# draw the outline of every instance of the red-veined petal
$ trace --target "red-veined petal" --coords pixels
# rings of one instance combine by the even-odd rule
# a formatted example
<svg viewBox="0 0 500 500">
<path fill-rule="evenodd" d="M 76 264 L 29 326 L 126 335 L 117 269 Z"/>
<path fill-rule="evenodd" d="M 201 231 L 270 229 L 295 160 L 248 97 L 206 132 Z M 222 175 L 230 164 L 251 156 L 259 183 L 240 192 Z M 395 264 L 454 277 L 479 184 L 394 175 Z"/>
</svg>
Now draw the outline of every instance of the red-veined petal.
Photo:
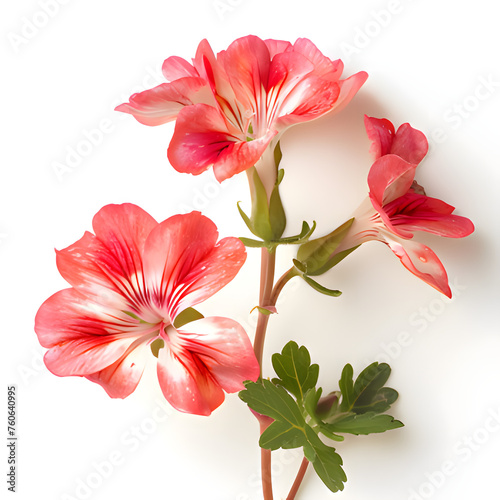
<svg viewBox="0 0 500 500">
<path fill-rule="evenodd" d="M 410 191 L 405 195 L 384 206 L 384 210 L 390 219 L 393 228 L 398 233 L 400 230 L 412 232 L 417 231 L 423 231 L 447 237 L 458 238 L 464 237 L 470 234 L 474 231 L 474 226 L 470 220 L 464 217 L 453 215 L 454 207 L 438 199 L 415 193 Z"/>
<path fill-rule="evenodd" d="M 260 373 L 260 368 L 256 358 L 250 341 L 245 331 L 241 325 L 232 319 L 221 317 L 210 317 L 194 321 L 178 329 L 179 345 L 186 349 L 198 357 L 224 391 L 230 393 L 236 392 L 244 388 L 243 381 L 248 380 L 256 381 Z"/>
<path fill-rule="evenodd" d="M 159 351 L 158 358 L 157 372 L 160 386 L 164 396 L 173 407 L 182 412 L 207 416 L 214 410 L 221 405 L 225 398 L 224 393 L 219 384 L 213 379 L 208 370 L 197 358 L 187 351 L 174 352 L 168 344 Z"/>
<path fill-rule="evenodd" d="M 448 283 L 448 279 L 446 271 L 441 262 L 432 250 L 427 246 L 412 240 L 405 240 L 385 235 L 385 241 L 404 266 L 416 276 L 436 289 L 445 295 L 451 298 L 451 290 Z"/>
<path fill-rule="evenodd" d="M 189 214 L 174 216 L 161 223 L 148 237 L 144 254 L 145 272 L 152 301 L 173 319 L 182 310 L 203 301 L 231 281 L 244 263 L 246 256 L 245 247 L 238 238 L 226 238 L 217 243 L 218 233 L 215 224 L 197 211 Z"/>
<path fill-rule="evenodd" d="M 208 86 L 206 81 L 201 78 L 187 77 L 169 83 L 165 83 L 146 91 L 134 94 L 130 98 L 130 102 L 122 104 L 116 107 L 115 110 L 131 114 L 136 120 L 145 125 L 154 126 L 160 125 L 168 122 L 174 120 L 182 109 L 186 106 L 201 103 L 207 103 L 211 104 L 215 102 L 212 94 Z"/>
<path fill-rule="evenodd" d="M 186 108 L 179 114 L 174 133 L 168 149 L 168 157 L 172 165 L 177 171 L 197 175 L 213 166 L 216 178 L 220 182 L 253 166 L 258 160 L 277 131 L 271 131 L 263 137 L 249 142 L 233 127 L 229 128 L 229 125 L 219 111 L 210 106 L 201 104 Z"/>
<path fill-rule="evenodd" d="M 232 43 L 224 53 L 219 54 L 219 59 L 221 59 L 229 82 L 240 105 L 240 109 L 247 112 L 260 113 L 264 105 L 265 93 L 268 87 L 268 83 L 270 62 L 270 55 L 266 43 L 258 37 L 250 35 L 236 40 Z"/>
<path fill-rule="evenodd" d="M 40 344 L 50 349 L 45 356 L 45 362 L 50 371 L 59 376 L 76 375 L 85 376 L 104 369 L 119 360 L 137 339 L 148 338 L 138 326 L 138 322 L 122 311 L 110 309 L 98 303 L 88 300 L 73 289 L 64 289 L 53 295 L 42 304 L 35 318 L 35 328 Z"/>
<path fill-rule="evenodd" d="M 139 339 L 134 342 L 118 360 L 106 368 L 98 372 L 86 376 L 87 379 L 102 386 L 108 395 L 113 398 L 124 398 L 130 395 L 136 388 L 143 374 L 148 355 L 152 355 L 148 344 Z"/>
</svg>

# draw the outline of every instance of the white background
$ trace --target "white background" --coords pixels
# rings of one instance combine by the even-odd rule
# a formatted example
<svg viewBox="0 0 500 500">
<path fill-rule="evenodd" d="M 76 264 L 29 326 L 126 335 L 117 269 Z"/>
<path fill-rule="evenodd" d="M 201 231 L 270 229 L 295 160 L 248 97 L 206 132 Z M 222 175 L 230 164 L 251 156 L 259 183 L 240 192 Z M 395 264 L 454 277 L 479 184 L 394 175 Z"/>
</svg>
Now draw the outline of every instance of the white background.
<svg viewBox="0 0 500 500">
<path fill-rule="evenodd" d="M 217 53 L 237 37 L 250 34 L 293 41 L 308 36 L 328 57 L 344 59 L 346 76 L 364 69 L 371 75 L 353 102 L 340 114 L 295 127 L 282 139 L 286 177 L 282 185 L 289 222 L 288 235 L 297 232 L 302 220 L 317 221 L 320 236 L 346 220 L 366 194 L 366 176 L 371 163 L 362 120 L 364 114 L 389 117 L 396 125 L 407 121 L 431 138 L 431 150 L 416 176 L 429 195 L 444 199 L 475 222 L 476 233 L 463 241 L 423 237 L 445 263 L 455 294 L 451 302 L 406 271 L 384 245 L 369 243 L 321 279 L 323 284 L 344 291 L 339 299 L 320 296 L 304 284 L 291 282 L 283 295 L 278 315 L 271 319 L 265 359 L 291 339 L 306 345 L 321 368 L 320 383 L 327 391 L 336 389 L 342 366 L 349 361 L 357 372 L 373 360 L 389 361 L 394 371 L 388 383 L 401 393 L 392 413 L 407 426 L 387 434 L 348 438 L 337 446 L 349 478 L 344 491 L 333 495 L 310 470 L 297 499 L 394 500 L 493 498 L 497 491 L 500 430 L 498 287 L 499 226 L 498 222 L 500 74 L 498 16 L 490 0 L 477 0 L 464 8 L 452 0 L 264 1 L 259 0 L 129 1 L 26 0 L 4 3 L 2 11 L 1 146 L 0 250 L 3 390 L 6 402 L 6 385 L 17 384 L 18 414 L 18 498 L 49 500 L 135 498 L 234 500 L 259 500 L 257 424 L 234 394 L 209 419 L 176 413 L 163 402 L 152 366 L 136 392 L 125 400 L 111 400 L 100 387 L 83 379 L 53 377 L 41 363 L 43 352 L 33 331 L 33 319 L 41 302 L 66 285 L 57 272 L 54 249 L 68 246 L 90 229 L 93 215 L 106 203 L 134 202 L 159 219 L 199 208 L 216 222 L 222 235 L 247 235 L 234 205 L 239 200 L 249 209 L 245 175 L 218 186 L 210 172 L 196 178 L 176 173 L 168 164 L 166 150 L 174 125 L 150 128 L 112 110 L 132 93 L 161 83 L 160 64 L 170 55 L 193 57 L 199 40 L 206 37 Z M 258 251 L 253 249 L 240 276 L 199 310 L 236 318 L 253 334 L 254 316 L 248 315 L 258 296 Z M 299 452 L 274 453 L 275 499 L 285 498 L 301 459 Z M 66 163 L 69 151 L 78 147 L 87 155 L 58 177 L 55 165 Z M 278 275 L 287 269 L 294 250 L 279 252 Z M 85 150 L 89 135 L 98 143 Z M 264 373 L 272 375 L 267 360 Z"/>
</svg>

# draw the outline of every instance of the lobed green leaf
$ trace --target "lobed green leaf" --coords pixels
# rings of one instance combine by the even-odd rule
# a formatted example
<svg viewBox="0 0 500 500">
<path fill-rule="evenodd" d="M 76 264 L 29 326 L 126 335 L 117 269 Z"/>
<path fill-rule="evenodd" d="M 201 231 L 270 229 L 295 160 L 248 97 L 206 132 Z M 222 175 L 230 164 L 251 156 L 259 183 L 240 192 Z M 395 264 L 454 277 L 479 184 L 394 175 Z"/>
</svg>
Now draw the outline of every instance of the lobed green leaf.
<svg viewBox="0 0 500 500">
<path fill-rule="evenodd" d="M 311 361 L 309 353 L 306 347 L 302 346 L 299 348 L 296 342 L 290 340 L 283 348 L 281 354 L 276 353 L 272 357 L 272 365 L 279 379 L 273 379 L 273 382 L 282 386 L 295 396 L 299 402 L 303 401 L 306 392 L 310 389 L 314 388 L 317 382 L 319 373 L 319 367 L 316 363 L 311 365 Z"/>
</svg>

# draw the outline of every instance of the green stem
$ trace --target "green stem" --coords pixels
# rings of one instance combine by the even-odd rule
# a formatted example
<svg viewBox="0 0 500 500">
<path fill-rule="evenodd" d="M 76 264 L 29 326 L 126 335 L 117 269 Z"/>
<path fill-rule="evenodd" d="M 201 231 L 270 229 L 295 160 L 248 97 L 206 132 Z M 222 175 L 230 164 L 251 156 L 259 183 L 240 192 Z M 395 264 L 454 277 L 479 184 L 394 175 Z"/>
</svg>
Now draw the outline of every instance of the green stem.
<svg viewBox="0 0 500 500">
<path fill-rule="evenodd" d="M 303 459 L 295 480 L 286 499 L 287 500 L 294 500 L 300 486 L 307 470 L 308 464 L 309 466 L 309 461 L 304 457 Z"/>
</svg>

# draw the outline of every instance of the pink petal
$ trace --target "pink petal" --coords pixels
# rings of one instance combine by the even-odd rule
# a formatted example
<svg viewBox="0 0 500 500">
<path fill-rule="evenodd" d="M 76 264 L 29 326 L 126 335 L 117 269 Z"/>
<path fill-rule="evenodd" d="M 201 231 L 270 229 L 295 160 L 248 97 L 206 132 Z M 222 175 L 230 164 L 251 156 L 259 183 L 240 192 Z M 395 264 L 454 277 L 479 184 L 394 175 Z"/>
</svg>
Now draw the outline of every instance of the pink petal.
<svg viewBox="0 0 500 500">
<path fill-rule="evenodd" d="M 189 323 L 177 331 L 167 330 L 166 346 L 160 350 L 158 360 L 158 376 L 164 396 L 177 410 L 200 415 L 208 415 L 224 401 L 223 389 L 227 392 L 235 392 L 243 389 L 243 380 L 257 380 L 260 370 L 250 342 L 243 328 L 235 321 L 225 318 L 214 317 L 202 319 Z"/>
<path fill-rule="evenodd" d="M 390 153 L 395 131 L 393 124 L 389 120 L 370 117 L 365 115 L 364 120 L 366 131 L 369 139 L 372 143 L 370 150 L 370 153 L 377 159 Z"/>
<path fill-rule="evenodd" d="M 184 59 L 180 57 L 176 56 L 171 56 L 165 60 L 162 66 L 162 70 L 163 74 L 168 81 L 172 82 L 172 81 L 187 77 L 192 77 L 196 78 L 200 76 L 192 64 L 191 64 Z"/>
<path fill-rule="evenodd" d="M 333 108 L 334 111 L 337 112 L 341 111 L 353 98 L 368 78 L 368 73 L 361 71 L 344 80 L 339 80 L 340 89 L 340 93 L 337 99 Z"/>
<path fill-rule="evenodd" d="M 464 237 L 470 234 L 474 231 L 474 226 L 470 220 L 453 214 L 454 208 L 441 200 L 414 193 L 410 191 L 404 196 L 395 200 L 388 205 L 384 206 L 384 210 L 390 218 L 391 223 L 396 232 L 400 230 L 413 232 L 416 231 L 423 231 L 447 237 L 459 238 Z"/>
<path fill-rule="evenodd" d="M 136 340 L 143 334 L 139 331 L 135 334 L 124 335 L 125 330 L 134 331 L 136 324 L 130 317 L 120 311 L 108 310 L 100 305 L 86 299 L 73 289 L 65 289 L 54 294 L 42 304 L 35 318 L 35 328 L 40 344 L 50 349 L 45 356 L 45 362 L 49 370 L 55 374 L 61 376 L 77 375 L 85 376 L 104 369 L 119 360 Z"/>
<path fill-rule="evenodd" d="M 157 372 L 160 385 L 164 396 L 171 405 L 179 411 L 199 415 L 210 415 L 212 411 L 222 404 L 225 398 L 224 393 L 220 386 L 210 375 L 207 369 L 192 355 L 187 351 L 182 350 L 178 353 L 173 351 L 168 345 L 159 350 Z"/>
<path fill-rule="evenodd" d="M 216 177 L 220 182 L 253 166 L 258 160 L 277 131 L 270 132 L 260 139 L 248 142 L 242 137 L 240 132 L 229 125 L 219 111 L 212 107 L 201 104 L 186 108 L 180 113 L 176 123 L 175 130 L 168 151 L 168 157 L 172 165 L 177 171 L 197 175 L 213 166 Z"/>
<path fill-rule="evenodd" d="M 451 290 L 449 286 L 447 274 L 444 267 L 438 258 L 432 250 L 423 244 L 410 240 L 405 240 L 387 235 L 385 239 L 387 244 L 405 267 L 416 276 L 450 298 L 451 298 Z"/>
<path fill-rule="evenodd" d="M 194 67 L 200 76 L 210 83 L 211 88 L 213 89 L 218 85 L 220 76 L 222 78 L 220 65 L 217 60 L 209 43 L 205 38 L 199 43 L 195 57 L 193 60 Z"/>
<path fill-rule="evenodd" d="M 398 156 L 391 154 L 380 157 L 376 160 L 369 171 L 368 178 L 368 184 L 370 192 L 370 198 L 378 204 L 377 210 L 381 207 L 406 194 L 412 185 L 415 173 L 416 165 L 408 163 Z"/>
<path fill-rule="evenodd" d="M 230 45 L 223 55 L 219 54 L 229 82 L 242 109 L 255 112 L 262 106 L 262 98 L 265 97 L 265 92 L 268 87 L 268 83 L 270 62 L 270 53 L 265 42 L 258 37 L 250 35 L 236 40 Z"/>
<path fill-rule="evenodd" d="M 247 258 L 244 246 L 238 238 L 226 238 L 217 243 L 218 231 L 212 221 L 196 212 L 184 215 L 177 215 L 166 220 L 153 230 L 148 238 L 144 254 L 145 273 L 152 300 L 162 310 L 162 314 L 173 319 L 182 310 L 205 300 L 232 280 Z"/>
<path fill-rule="evenodd" d="M 249 380 L 256 381 L 260 373 L 260 368 L 256 358 L 250 341 L 244 329 L 234 320 L 221 317 L 210 317 L 191 322 L 178 330 L 180 345 L 198 357 L 224 391 L 228 393 L 236 392 L 244 388 L 243 381 Z"/>
<path fill-rule="evenodd" d="M 127 350 L 115 363 L 100 371 L 86 376 L 87 379 L 102 386 L 110 397 L 115 398 L 124 398 L 130 395 L 136 388 L 142 376 L 145 366 L 147 360 L 147 356 L 151 354 L 149 345 L 140 339 L 133 344 Z"/>
<path fill-rule="evenodd" d="M 87 293 L 94 297 L 97 293 L 108 298 L 110 294 L 123 292 L 123 281 L 135 280 L 142 271 L 142 253 L 146 238 L 151 230 L 159 224 L 146 212 L 133 204 L 107 205 L 94 216 L 93 225 L 96 235 L 86 232 L 82 238 L 75 243 L 57 253 L 57 266 L 62 276 L 82 293 Z"/>
<path fill-rule="evenodd" d="M 293 50 L 293 46 L 290 42 L 286 41 L 271 39 L 265 39 L 264 42 L 268 48 L 269 54 L 271 59 L 277 54 Z"/>
<path fill-rule="evenodd" d="M 425 135 L 421 132 L 413 128 L 408 123 L 407 122 L 399 127 L 393 139 L 391 150 L 391 153 L 399 156 L 408 162 L 417 165 L 421 162 L 427 153 L 428 149 L 428 143 Z"/>
<path fill-rule="evenodd" d="M 258 139 L 246 142 L 242 141 L 230 143 L 227 148 L 219 156 L 213 166 L 214 174 L 217 180 L 221 182 L 229 178 L 254 166 L 262 156 L 274 136 L 278 134 L 278 130 L 269 130 L 267 134 Z"/>
<path fill-rule="evenodd" d="M 343 64 L 341 60 L 332 61 L 328 57 L 324 56 L 320 50 L 307 38 L 298 38 L 293 46 L 293 51 L 306 57 L 314 66 L 314 76 L 321 77 L 335 81 L 339 80 L 343 70 Z"/>
<path fill-rule="evenodd" d="M 276 120 L 274 125 L 277 130 L 281 131 L 292 125 L 312 120 L 320 117 L 329 112 L 336 107 L 336 103 L 340 94 L 340 88 L 338 83 L 314 77 L 307 77 L 296 86 L 284 99 L 283 112 L 289 113 Z"/>
<path fill-rule="evenodd" d="M 135 94 L 130 97 L 130 102 L 122 104 L 116 107 L 115 110 L 131 114 L 142 124 L 153 126 L 164 124 L 175 119 L 179 113 L 184 107 L 199 103 L 214 103 L 213 96 L 205 81 L 201 78 L 186 77 L 188 78 L 182 78 L 170 83 L 164 83 L 152 89 Z"/>
</svg>

